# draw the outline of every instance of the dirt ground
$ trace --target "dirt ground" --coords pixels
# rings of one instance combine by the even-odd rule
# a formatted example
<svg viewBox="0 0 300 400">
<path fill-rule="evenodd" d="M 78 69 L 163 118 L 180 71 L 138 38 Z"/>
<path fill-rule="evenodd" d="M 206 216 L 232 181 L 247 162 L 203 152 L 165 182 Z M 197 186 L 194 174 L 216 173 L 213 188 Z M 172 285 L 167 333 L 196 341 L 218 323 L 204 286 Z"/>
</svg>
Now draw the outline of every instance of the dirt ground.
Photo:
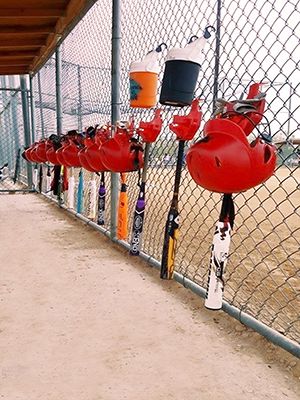
<svg viewBox="0 0 300 400">
<path fill-rule="evenodd" d="M 272 345 L 259 335 L 246 328 L 222 312 L 210 312 L 203 307 L 203 300 L 175 282 L 160 281 L 158 272 L 141 261 L 130 258 L 126 252 L 111 244 L 109 240 L 38 195 L 0 195 L 0 368 L 0 399 L 11 400 L 167 400 L 217 400 L 300 399 L 300 361 L 283 350 Z"/>
</svg>

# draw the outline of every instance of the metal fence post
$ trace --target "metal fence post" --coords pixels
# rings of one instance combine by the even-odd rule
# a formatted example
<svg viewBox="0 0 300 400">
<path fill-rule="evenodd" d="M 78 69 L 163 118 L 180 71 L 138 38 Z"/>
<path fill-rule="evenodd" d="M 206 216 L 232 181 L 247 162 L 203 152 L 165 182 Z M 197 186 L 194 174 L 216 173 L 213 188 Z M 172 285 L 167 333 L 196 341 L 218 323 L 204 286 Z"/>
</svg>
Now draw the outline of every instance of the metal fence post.
<svg viewBox="0 0 300 400">
<path fill-rule="evenodd" d="M 55 74 L 56 78 L 56 115 L 57 129 L 57 133 L 59 136 L 62 135 L 63 130 L 62 123 L 63 116 L 62 113 L 62 107 L 61 86 L 61 70 L 62 72 L 61 52 L 59 46 L 56 50 L 55 64 L 56 72 Z"/>
<path fill-rule="evenodd" d="M 222 0 L 217 0 L 217 9 L 216 30 L 216 37 L 215 58 L 214 74 L 213 93 L 213 112 L 215 111 L 216 105 L 216 101 L 218 97 L 219 73 L 220 61 L 220 57 L 221 35 L 221 16 Z"/>
<path fill-rule="evenodd" d="M 4 146 L 4 136 L 3 131 L 4 123 L 2 122 L 4 118 L 1 113 L 0 115 L 0 163 L 3 164 L 7 161 L 3 159 L 5 158 L 4 153 L 5 155 Z"/>
<path fill-rule="evenodd" d="M 83 128 L 82 121 L 82 93 L 81 74 L 81 67 L 79 64 L 77 67 L 78 85 L 78 128 L 79 132 L 82 132 Z"/>
<path fill-rule="evenodd" d="M 42 96 L 41 83 L 40 73 L 39 71 L 37 75 L 38 83 L 38 91 L 39 95 L 40 113 L 41 131 L 42 138 L 44 138 L 45 134 L 44 123 L 43 106 Z"/>
<path fill-rule="evenodd" d="M 24 139 L 25 147 L 29 147 L 31 143 L 30 127 L 29 118 L 29 108 L 27 94 L 27 90 L 28 92 L 26 78 L 23 74 L 20 78 L 21 93 L 22 105 L 23 122 L 24 128 Z M 27 163 L 27 182 L 29 187 L 31 188 L 33 183 L 32 176 L 32 167 L 30 163 Z"/>
<path fill-rule="evenodd" d="M 63 132 L 62 119 L 63 119 L 62 108 L 62 103 L 61 88 L 62 84 L 61 82 L 62 64 L 60 47 L 56 48 L 55 67 L 56 90 L 56 114 L 57 136 L 61 136 Z M 63 202 L 62 193 L 63 195 L 62 185 L 63 187 L 63 182 L 62 171 L 64 167 L 60 165 L 59 170 L 59 177 L 58 192 L 57 197 L 59 206 L 61 206 Z"/>
<path fill-rule="evenodd" d="M 111 71 L 111 121 L 113 125 L 119 120 L 120 116 L 120 81 L 121 77 L 120 72 L 120 55 L 121 35 L 120 24 L 121 26 L 120 4 L 120 0 L 113 0 L 112 9 L 112 48 Z M 111 214 L 110 229 L 111 239 L 115 240 L 117 229 L 117 214 L 118 192 L 118 173 L 111 173 Z"/>
<path fill-rule="evenodd" d="M 5 131 L 7 128 L 7 122 L 6 103 L 6 90 L 5 92 L 6 87 L 5 76 L 1 76 L 0 80 L 2 89 L 0 93 L 1 97 L 0 98 L 3 104 L 3 113 L 1 113 L 1 126 L 3 129 L 1 133 L 3 136 L 3 143 L 1 147 L 3 147 L 3 157 L 5 158 L 5 162 L 8 162 L 10 166 L 10 160 L 7 158 L 9 157 L 8 150 L 8 143 L 7 138 L 5 141 Z M 5 149 L 4 147 L 5 144 Z"/>
<path fill-rule="evenodd" d="M 35 106 L 34 97 L 33 82 L 33 78 L 30 74 L 29 83 L 30 81 L 30 103 L 31 127 L 32 143 L 36 142 L 35 141 L 36 136 L 35 131 L 36 128 L 35 123 Z"/>
<path fill-rule="evenodd" d="M 14 137 L 15 145 L 15 151 L 17 155 L 17 153 L 20 147 L 19 131 L 18 122 L 17 109 L 18 105 L 18 101 L 15 95 L 17 93 L 13 93 L 11 100 L 11 116 L 12 128 Z M 13 88 L 14 86 L 15 88 L 15 80 L 13 76 L 9 76 L 9 86 Z"/>
</svg>

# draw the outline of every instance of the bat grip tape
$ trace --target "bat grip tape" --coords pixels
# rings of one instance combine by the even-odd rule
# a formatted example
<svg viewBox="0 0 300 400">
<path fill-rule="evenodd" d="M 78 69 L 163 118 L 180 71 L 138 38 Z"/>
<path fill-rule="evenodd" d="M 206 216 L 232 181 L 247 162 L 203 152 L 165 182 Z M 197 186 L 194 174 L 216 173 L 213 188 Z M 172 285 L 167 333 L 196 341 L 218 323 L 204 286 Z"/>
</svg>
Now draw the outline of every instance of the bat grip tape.
<svg viewBox="0 0 300 400">
<path fill-rule="evenodd" d="M 224 194 L 223 198 L 222 203 L 221 211 L 219 221 L 222 222 L 229 222 L 231 227 L 232 229 L 234 225 L 235 214 L 235 210 L 234 203 L 232 198 L 232 194 Z"/>
</svg>

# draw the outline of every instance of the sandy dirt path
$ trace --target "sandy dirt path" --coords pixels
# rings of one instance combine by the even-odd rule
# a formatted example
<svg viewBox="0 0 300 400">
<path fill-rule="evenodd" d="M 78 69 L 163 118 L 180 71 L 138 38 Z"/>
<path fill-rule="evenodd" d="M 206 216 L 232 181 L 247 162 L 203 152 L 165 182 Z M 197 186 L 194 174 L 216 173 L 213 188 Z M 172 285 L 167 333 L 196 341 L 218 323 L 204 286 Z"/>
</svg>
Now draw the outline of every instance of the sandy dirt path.
<svg viewBox="0 0 300 400">
<path fill-rule="evenodd" d="M 132 259 L 103 236 L 37 195 L 0 195 L 0 400 L 168 400 L 223 400 L 300 399 L 299 360 L 273 345 L 221 312 L 209 312 L 203 308 L 203 300 L 174 282 L 161 282 L 157 271 L 138 260 Z"/>
</svg>

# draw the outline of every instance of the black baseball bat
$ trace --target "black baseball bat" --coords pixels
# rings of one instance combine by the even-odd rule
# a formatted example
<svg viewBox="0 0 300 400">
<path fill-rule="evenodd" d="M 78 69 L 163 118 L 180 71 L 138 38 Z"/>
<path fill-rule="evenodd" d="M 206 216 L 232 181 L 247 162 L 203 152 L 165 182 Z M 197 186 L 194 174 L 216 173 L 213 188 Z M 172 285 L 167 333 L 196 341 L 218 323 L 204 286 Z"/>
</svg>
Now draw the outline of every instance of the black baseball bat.
<svg viewBox="0 0 300 400">
<path fill-rule="evenodd" d="M 143 222 L 144 224 L 145 204 L 146 206 L 145 200 L 146 180 L 149 161 L 150 148 L 151 144 L 150 143 L 146 143 L 144 155 L 144 164 L 143 168 L 142 177 L 138 199 L 136 204 L 133 222 L 131 241 L 129 253 L 134 256 L 138 256 L 140 252 L 142 242 Z"/>
<path fill-rule="evenodd" d="M 104 225 L 105 223 L 105 200 L 106 194 L 105 181 L 105 177 L 104 172 L 101 172 L 100 184 L 99 188 L 98 207 L 97 225 Z"/>
<path fill-rule="evenodd" d="M 15 168 L 13 181 L 15 185 L 19 177 L 20 171 L 20 160 L 21 154 L 21 150 L 19 147 L 17 154 Z"/>
<path fill-rule="evenodd" d="M 39 180 L 38 184 L 39 192 L 42 193 L 43 176 L 43 166 L 41 163 L 39 170 Z"/>
<path fill-rule="evenodd" d="M 162 255 L 160 277 L 163 279 L 171 279 L 173 275 L 176 249 L 178 236 L 179 236 L 179 215 L 178 206 L 179 194 L 179 190 L 184 153 L 185 140 L 179 140 L 178 153 L 176 168 L 173 196 L 170 209 L 168 214 L 167 221 L 165 228 L 164 242 Z"/>
</svg>

